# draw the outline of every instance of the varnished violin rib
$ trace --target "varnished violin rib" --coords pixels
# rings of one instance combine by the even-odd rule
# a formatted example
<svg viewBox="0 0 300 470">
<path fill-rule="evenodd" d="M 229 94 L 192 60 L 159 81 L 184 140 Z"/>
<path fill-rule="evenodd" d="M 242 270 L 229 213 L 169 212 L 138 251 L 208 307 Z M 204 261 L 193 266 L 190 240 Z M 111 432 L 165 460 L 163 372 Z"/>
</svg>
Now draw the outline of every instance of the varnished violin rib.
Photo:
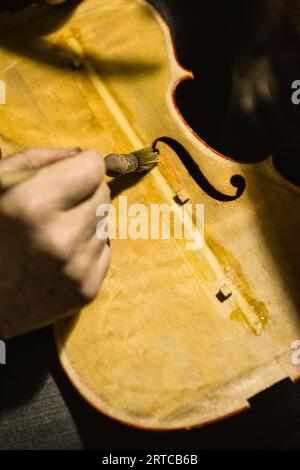
<svg viewBox="0 0 300 470">
<path fill-rule="evenodd" d="M 181 199 L 205 205 L 205 245 L 201 250 L 190 252 L 180 240 L 116 240 L 111 243 L 113 261 L 109 276 L 96 300 L 76 316 L 55 325 L 55 335 L 61 363 L 79 393 L 99 411 L 134 426 L 157 429 L 167 429 L 197 426 L 219 419 L 248 407 L 249 398 L 286 377 L 300 377 L 300 367 L 292 363 L 292 343 L 300 338 L 299 241 L 300 225 L 299 190 L 276 173 L 270 160 L 257 164 L 238 164 L 215 153 L 188 128 L 176 110 L 173 94 L 177 83 L 191 75 L 176 63 L 170 32 L 158 13 L 144 0 L 84 0 L 58 29 L 37 41 L 44 21 L 49 25 L 49 17 L 23 26 L 19 31 L 7 32 L 1 38 L 0 78 L 6 81 L 9 92 L 8 104 L 2 107 L 1 134 L 26 146 L 70 146 L 95 147 L 104 155 L 113 152 L 129 152 L 166 137 L 181 144 L 216 194 L 228 196 L 227 200 L 221 200 L 199 186 L 175 150 L 164 141 L 160 141 L 161 163 L 155 170 L 124 192 L 129 204 L 174 203 L 175 194 L 188 194 Z M 84 65 L 76 71 L 70 68 L 70 57 L 77 57 Z M 232 187 L 233 175 L 239 175 L 246 187 Z M 65 9 L 52 12 L 53 24 L 59 24 L 59 16 Z"/>
</svg>

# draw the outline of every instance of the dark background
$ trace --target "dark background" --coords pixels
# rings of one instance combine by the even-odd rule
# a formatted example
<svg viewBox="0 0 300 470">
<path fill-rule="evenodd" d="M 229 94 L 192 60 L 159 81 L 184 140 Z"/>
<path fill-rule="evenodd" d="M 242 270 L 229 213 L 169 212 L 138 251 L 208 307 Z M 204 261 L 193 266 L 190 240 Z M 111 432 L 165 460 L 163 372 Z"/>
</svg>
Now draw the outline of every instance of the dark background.
<svg viewBox="0 0 300 470">
<path fill-rule="evenodd" d="M 92 408 L 78 395 L 59 366 L 51 330 L 50 328 L 7 342 L 7 366 L 0 366 L 0 449 L 40 448 L 57 449 L 117 449 L 147 448 L 153 449 L 300 449 L 300 384 L 293 385 L 288 379 L 250 400 L 252 408 L 232 418 L 198 429 L 186 431 L 160 432 L 139 431 L 117 423 L 101 415 Z M 254 117 L 245 115 L 237 102 L 233 103 L 235 84 L 233 78 L 235 67 L 239 67 L 240 57 L 247 57 L 249 78 L 257 57 L 273 48 L 272 43 L 279 34 L 285 35 L 285 28 L 278 27 L 278 3 L 274 0 L 272 14 L 270 12 L 270 2 L 217 0 L 213 1 L 203 0 L 199 1 L 151 0 L 165 16 L 173 30 L 182 64 L 194 72 L 196 81 L 183 84 L 178 90 L 177 97 L 180 109 L 190 124 L 210 145 L 241 161 L 255 161 L 265 158 L 272 150 L 281 160 L 282 148 L 298 156 L 298 140 L 291 143 L 284 130 L 281 140 L 281 147 L 274 145 L 272 135 L 278 126 L 288 129 L 298 123 L 294 114 L 291 122 L 290 112 L 281 106 L 276 123 L 268 124 L 268 113 L 259 114 Z M 287 163 L 282 163 L 282 173 L 296 172 L 295 158 Z M 14 2 L 10 1 L 6 4 L 11 8 L 30 2 Z M 268 109 L 279 108 L 277 101 L 268 105 Z M 286 51 L 283 47 L 282 58 L 286 58 Z"/>
</svg>

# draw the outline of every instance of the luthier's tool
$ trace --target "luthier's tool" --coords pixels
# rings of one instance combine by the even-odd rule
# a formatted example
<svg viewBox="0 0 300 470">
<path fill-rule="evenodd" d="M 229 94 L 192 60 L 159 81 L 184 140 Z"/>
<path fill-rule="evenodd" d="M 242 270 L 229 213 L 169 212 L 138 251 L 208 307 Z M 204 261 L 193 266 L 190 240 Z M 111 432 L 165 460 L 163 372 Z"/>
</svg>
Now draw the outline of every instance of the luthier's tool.
<svg viewBox="0 0 300 470">
<path fill-rule="evenodd" d="M 113 177 L 124 175 L 130 173 L 142 173 L 151 170 L 159 161 L 159 151 L 151 147 L 147 147 L 129 154 L 110 154 L 105 157 L 106 175 Z M 41 169 L 32 169 L 23 171 L 4 174 L 0 177 L 0 191 L 4 191 L 24 181 L 37 174 Z"/>
</svg>

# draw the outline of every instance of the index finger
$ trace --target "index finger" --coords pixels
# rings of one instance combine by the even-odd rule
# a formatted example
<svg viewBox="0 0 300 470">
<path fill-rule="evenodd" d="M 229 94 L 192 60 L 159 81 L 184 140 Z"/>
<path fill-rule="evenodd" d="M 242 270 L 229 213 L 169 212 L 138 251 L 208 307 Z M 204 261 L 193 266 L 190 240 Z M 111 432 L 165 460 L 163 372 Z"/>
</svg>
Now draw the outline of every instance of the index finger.
<svg viewBox="0 0 300 470">
<path fill-rule="evenodd" d="M 84 150 L 69 158 L 55 163 L 48 167 L 42 168 L 34 178 L 35 184 L 48 189 L 48 198 L 53 199 L 58 209 L 68 209 L 74 206 L 93 195 L 101 183 L 105 175 L 105 163 L 103 159 L 96 150 Z"/>
</svg>

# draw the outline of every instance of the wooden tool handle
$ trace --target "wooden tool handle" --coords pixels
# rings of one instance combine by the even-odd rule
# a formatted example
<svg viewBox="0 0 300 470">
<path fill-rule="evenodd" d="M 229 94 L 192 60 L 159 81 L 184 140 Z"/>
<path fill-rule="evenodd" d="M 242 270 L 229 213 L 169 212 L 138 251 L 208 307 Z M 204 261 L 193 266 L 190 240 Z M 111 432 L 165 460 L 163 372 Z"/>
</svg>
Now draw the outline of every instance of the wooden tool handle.
<svg viewBox="0 0 300 470">
<path fill-rule="evenodd" d="M 135 152 L 127 154 L 119 154 L 113 153 L 106 156 L 105 158 L 106 176 L 115 177 L 129 173 L 150 171 L 159 161 L 159 151 L 151 147 L 146 147 Z M 27 170 L 16 172 L 7 173 L 0 176 L 0 193 L 27 179 L 35 175 L 40 169 Z M 0 141 L 1 157 L 5 158 L 22 151 L 26 148 L 0 134 Z"/>
<path fill-rule="evenodd" d="M 114 177 L 125 174 L 134 172 L 138 167 L 138 161 L 134 154 L 130 154 L 126 155 L 110 154 L 105 158 L 106 174 L 109 176 Z M 22 182 L 32 177 L 40 171 L 39 167 L 38 169 L 27 170 L 16 172 L 11 172 L 5 173 L 0 176 L 0 192 L 5 191 Z"/>
<path fill-rule="evenodd" d="M 105 157 L 106 175 L 113 177 L 133 172 L 138 169 L 139 163 L 138 158 L 133 154 L 111 154 Z M 16 185 L 34 176 L 40 169 L 34 169 L 32 170 L 27 170 L 7 173 L 0 176 L 0 192 L 7 190 Z M 18 152 L 25 150 L 25 147 L 11 140 L 2 134 L 0 132 L 0 146 L 1 158 L 7 158 Z"/>
</svg>

